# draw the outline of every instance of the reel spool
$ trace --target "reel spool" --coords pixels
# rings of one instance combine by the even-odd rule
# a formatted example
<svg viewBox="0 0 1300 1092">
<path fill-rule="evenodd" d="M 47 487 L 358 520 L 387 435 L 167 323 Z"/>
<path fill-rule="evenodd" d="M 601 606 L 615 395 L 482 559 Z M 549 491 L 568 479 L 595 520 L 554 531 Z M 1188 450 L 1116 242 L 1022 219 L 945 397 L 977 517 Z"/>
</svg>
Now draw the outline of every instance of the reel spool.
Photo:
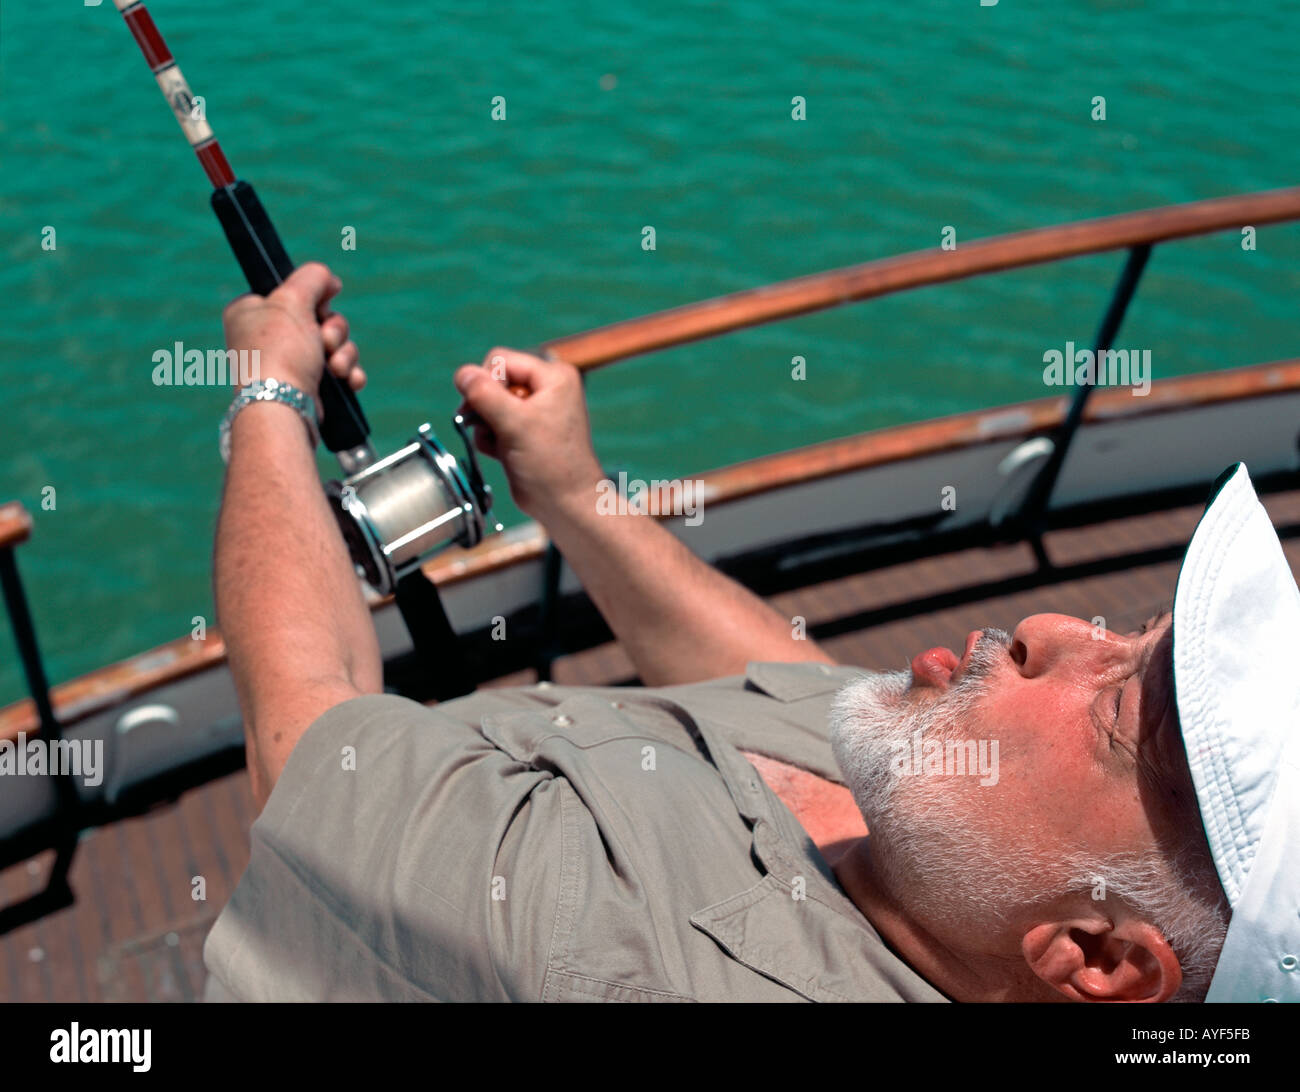
<svg viewBox="0 0 1300 1092">
<path fill-rule="evenodd" d="M 420 566 L 425 557 L 453 543 L 468 548 L 503 527 L 494 520 L 489 522 L 492 503 L 491 489 L 483 482 L 467 429 L 469 421 L 459 413 L 452 420 L 465 446 L 466 456 L 460 461 L 439 441 L 428 423 L 422 424 L 408 445 L 343 480 L 326 483 L 326 492 L 352 558 L 370 584 L 382 595 L 393 594 L 400 579 Z"/>
</svg>

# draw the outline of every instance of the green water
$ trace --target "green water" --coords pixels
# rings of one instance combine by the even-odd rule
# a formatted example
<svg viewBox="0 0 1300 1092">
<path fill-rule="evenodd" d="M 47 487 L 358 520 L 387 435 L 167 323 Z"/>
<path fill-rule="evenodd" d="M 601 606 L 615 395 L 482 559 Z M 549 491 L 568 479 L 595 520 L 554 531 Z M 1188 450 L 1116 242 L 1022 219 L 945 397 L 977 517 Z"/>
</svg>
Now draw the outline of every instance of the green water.
<svg viewBox="0 0 1300 1092">
<path fill-rule="evenodd" d="M 523 345 L 645 312 L 811 271 L 936 245 L 945 224 L 962 240 L 1078 218 L 1297 183 L 1297 3 L 1024 3 L 746 0 L 735 4 L 429 3 L 284 0 L 220 5 L 151 0 L 149 5 L 239 174 L 254 182 L 296 260 L 326 259 L 346 282 L 342 300 L 372 379 L 364 401 L 381 449 L 395 446 L 426 418 L 443 427 L 457 402 L 448 375 L 495 344 Z M 36 515 L 35 538 L 19 555 L 55 682 L 189 632 L 192 616 L 212 617 L 208 561 L 221 472 L 214 436 L 226 391 L 151 385 L 155 349 L 218 346 L 220 307 L 242 284 L 207 204 L 207 184 L 111 3 L 0 4 L 0 499 L 21 498 Z M 674 476 L 882 425 L 1040 396 L 1043 350 L 1091 336 L 1121 260 L 1114 255 L 913 292 L 630 361 L 593 374 L 588 388 L 603 461 L 642 477 Z M 1157 249 L 1122 339 L 1152 350 L 1156 377 L 1296 355 L 1299 230 L 1263 228 L 1253 253 L 1232 232 Z M 7 632 L 0 636 L 0 702 L 23 692 Z M 789 379 L 793 356 L 807 359 L 807 381 Z M 806 97 L 807 121 L 791 120 L 793 96 Z M 342 227 L 356 228 L 357 250 L 341 250 Z M 1093 96 L 1106 96 L 1106 121 L 1091 119 Z M 506 97 L 506 121 L 489 116 L 495 95 Z M 657 250 L 641 249 L 644 226 L 656 228 Z M 57 250 L 41 249 L 44 227 L 55 227 Z M 56 509 L 41 510 L 44 487 L 56 487 Z"/>
</svg>

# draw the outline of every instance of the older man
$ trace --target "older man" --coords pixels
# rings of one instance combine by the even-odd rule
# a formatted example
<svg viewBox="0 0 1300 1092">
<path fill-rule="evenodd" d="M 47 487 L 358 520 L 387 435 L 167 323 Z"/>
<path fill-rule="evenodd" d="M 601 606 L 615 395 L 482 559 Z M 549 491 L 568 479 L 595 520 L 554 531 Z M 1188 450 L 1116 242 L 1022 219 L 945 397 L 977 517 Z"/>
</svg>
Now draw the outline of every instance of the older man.
<svg viewBox="0 0 1300 1092">
<path fill-rule="evenodd" d="M 1242 467 L 1227 476 L 1189 550 L 1173 611 L 1124 636 L 1055 614 L 969 635 L 963 654 L 931 648 L 898 675 L 840 667 L 756 597 L 701 562 L 650 519 L 597 509 L 598 468 L 577 372 L 521 353 L 494 349 L 495 372 L 466 364 L 454 382 L 483 422 L 478 445 L 503 463 L 516 504 L 544 525 L 634 662 L 646 689 L 531 688 L 476 694 L 432 709 L 381 691 L 381 662 L 370 618 L 316 477 L 310 430 L 292 405 L 256 400 L 236 415 L 214 562 L 218 608 L 245 719 L 249 773 L 260 804 L 249 868 L 206 943 L 211 997 L 248 999 L 1134 1001 L 1202 1000 L 1211 986 L 1232 998 L 1296 997 L 1295 936 L 1294 869 L 1297 672 L 1269 670 L 1255 650 L 1300 633 L 1300 596 Z M 224 315 L 229 348 L 260 348 L 264 375 L 312 393 L 323 363 L 357 387 L 363 382 L 345 319 L 327 309 L 340 284 L 323 266 L 310 265 L 265 300 L 237 299 Z M 512 398 L 502 380 L 530 388 L 528 400 Z"/>
</svg>

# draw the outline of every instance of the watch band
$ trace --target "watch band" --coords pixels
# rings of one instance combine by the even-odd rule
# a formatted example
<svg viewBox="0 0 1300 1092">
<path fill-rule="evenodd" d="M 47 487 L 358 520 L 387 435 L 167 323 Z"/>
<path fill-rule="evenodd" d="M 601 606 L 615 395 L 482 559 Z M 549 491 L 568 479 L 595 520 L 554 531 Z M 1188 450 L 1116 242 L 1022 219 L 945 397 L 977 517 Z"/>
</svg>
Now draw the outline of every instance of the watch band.
<svg viewBox="0 0 1300 1092">
<path fill-rule="evenodd" d="M 219 425 L 219 450 L 224 463 L 229 463 L 231 445 L 230 436 L 233 421 L 242 409 L 253 402 L 264 401 L 274 401 L 288 405 L 297 410 L 307 425 L 309 436 L 313 450 L 318 446 L 320 439 L 314 400 L 296 387 L 272 378 L 257 379 L 248 384 L 238 392 Z"/>
</svg>

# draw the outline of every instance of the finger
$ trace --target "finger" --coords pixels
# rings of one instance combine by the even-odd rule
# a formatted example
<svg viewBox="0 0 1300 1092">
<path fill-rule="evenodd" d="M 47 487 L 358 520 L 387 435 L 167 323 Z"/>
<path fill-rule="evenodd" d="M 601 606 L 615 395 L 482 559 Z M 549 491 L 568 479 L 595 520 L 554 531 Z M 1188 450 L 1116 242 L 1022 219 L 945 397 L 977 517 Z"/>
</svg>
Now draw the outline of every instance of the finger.
<svg viewBox="0 0 1300 1092">
<path fill-rule="evenodd" d="M 495 381 L 487 369 L 467 364 L 456 372 L 455 381 L 467 408 L 478 416 L 489 428 L 498 433 L 515 419 L 524 400 L 511 393 L 503 383 Z"/>
<path fill-rule="evenodd" d="M 335 352 L 347 342 L 350 334 L 350 327 L 346 318 L 342 315 L 331 311 L 321 323 L 321 337 L 326 353 L 331 354 Z"/>
<path fill-rule="evenodd" d="M 341 291 L 342 285 L 341 279 L 335 276 L 334 281 L 324 296 L 316 305 L 316 318 L 318 322 L 323 322 L 334 313 L 330 307 L 330 301 Z"/>
<path fill-rule="evenodd" d="M 552 364 L 527 353 L 502 347 L 495 347 L 485 355 L 482 365 L 497 382 L 508 385 L 523 385 L 534 393 L 552 385 L 557 381 L 559 365 Z"/>
<path fill-rule="evenodd" d="M 453 375 L 453 384 L 458 392 L 463 395 L 467 386 L 475 374 L 482 371 L 480 365 L 472 363 L 467 363 L 460 366 Z"/>
<path fill-rule="evenodd" d="M 353 367 L 348 376 L 348 381 L 353 391 L 360 391 L 365 385 L 367 381 L 366 373 L 359 367 Z"/>
<path fill-rule="evenodd" d="M 343 282 L 322 263 L 308 262 L 294 270 L 290 275 L 272 294 L 289 304 L 299 311 L 310 315 L 319 321 L 323 306 L 341 290 Z"/>
<path fill-rule="evenodd" d="M 351 369 L 359 362 L 359 350 L 354 342 L 348 341 L 328 357 L 328 365 L 331 372 L 339 378 L 346 378 Z"/>
</svg>

